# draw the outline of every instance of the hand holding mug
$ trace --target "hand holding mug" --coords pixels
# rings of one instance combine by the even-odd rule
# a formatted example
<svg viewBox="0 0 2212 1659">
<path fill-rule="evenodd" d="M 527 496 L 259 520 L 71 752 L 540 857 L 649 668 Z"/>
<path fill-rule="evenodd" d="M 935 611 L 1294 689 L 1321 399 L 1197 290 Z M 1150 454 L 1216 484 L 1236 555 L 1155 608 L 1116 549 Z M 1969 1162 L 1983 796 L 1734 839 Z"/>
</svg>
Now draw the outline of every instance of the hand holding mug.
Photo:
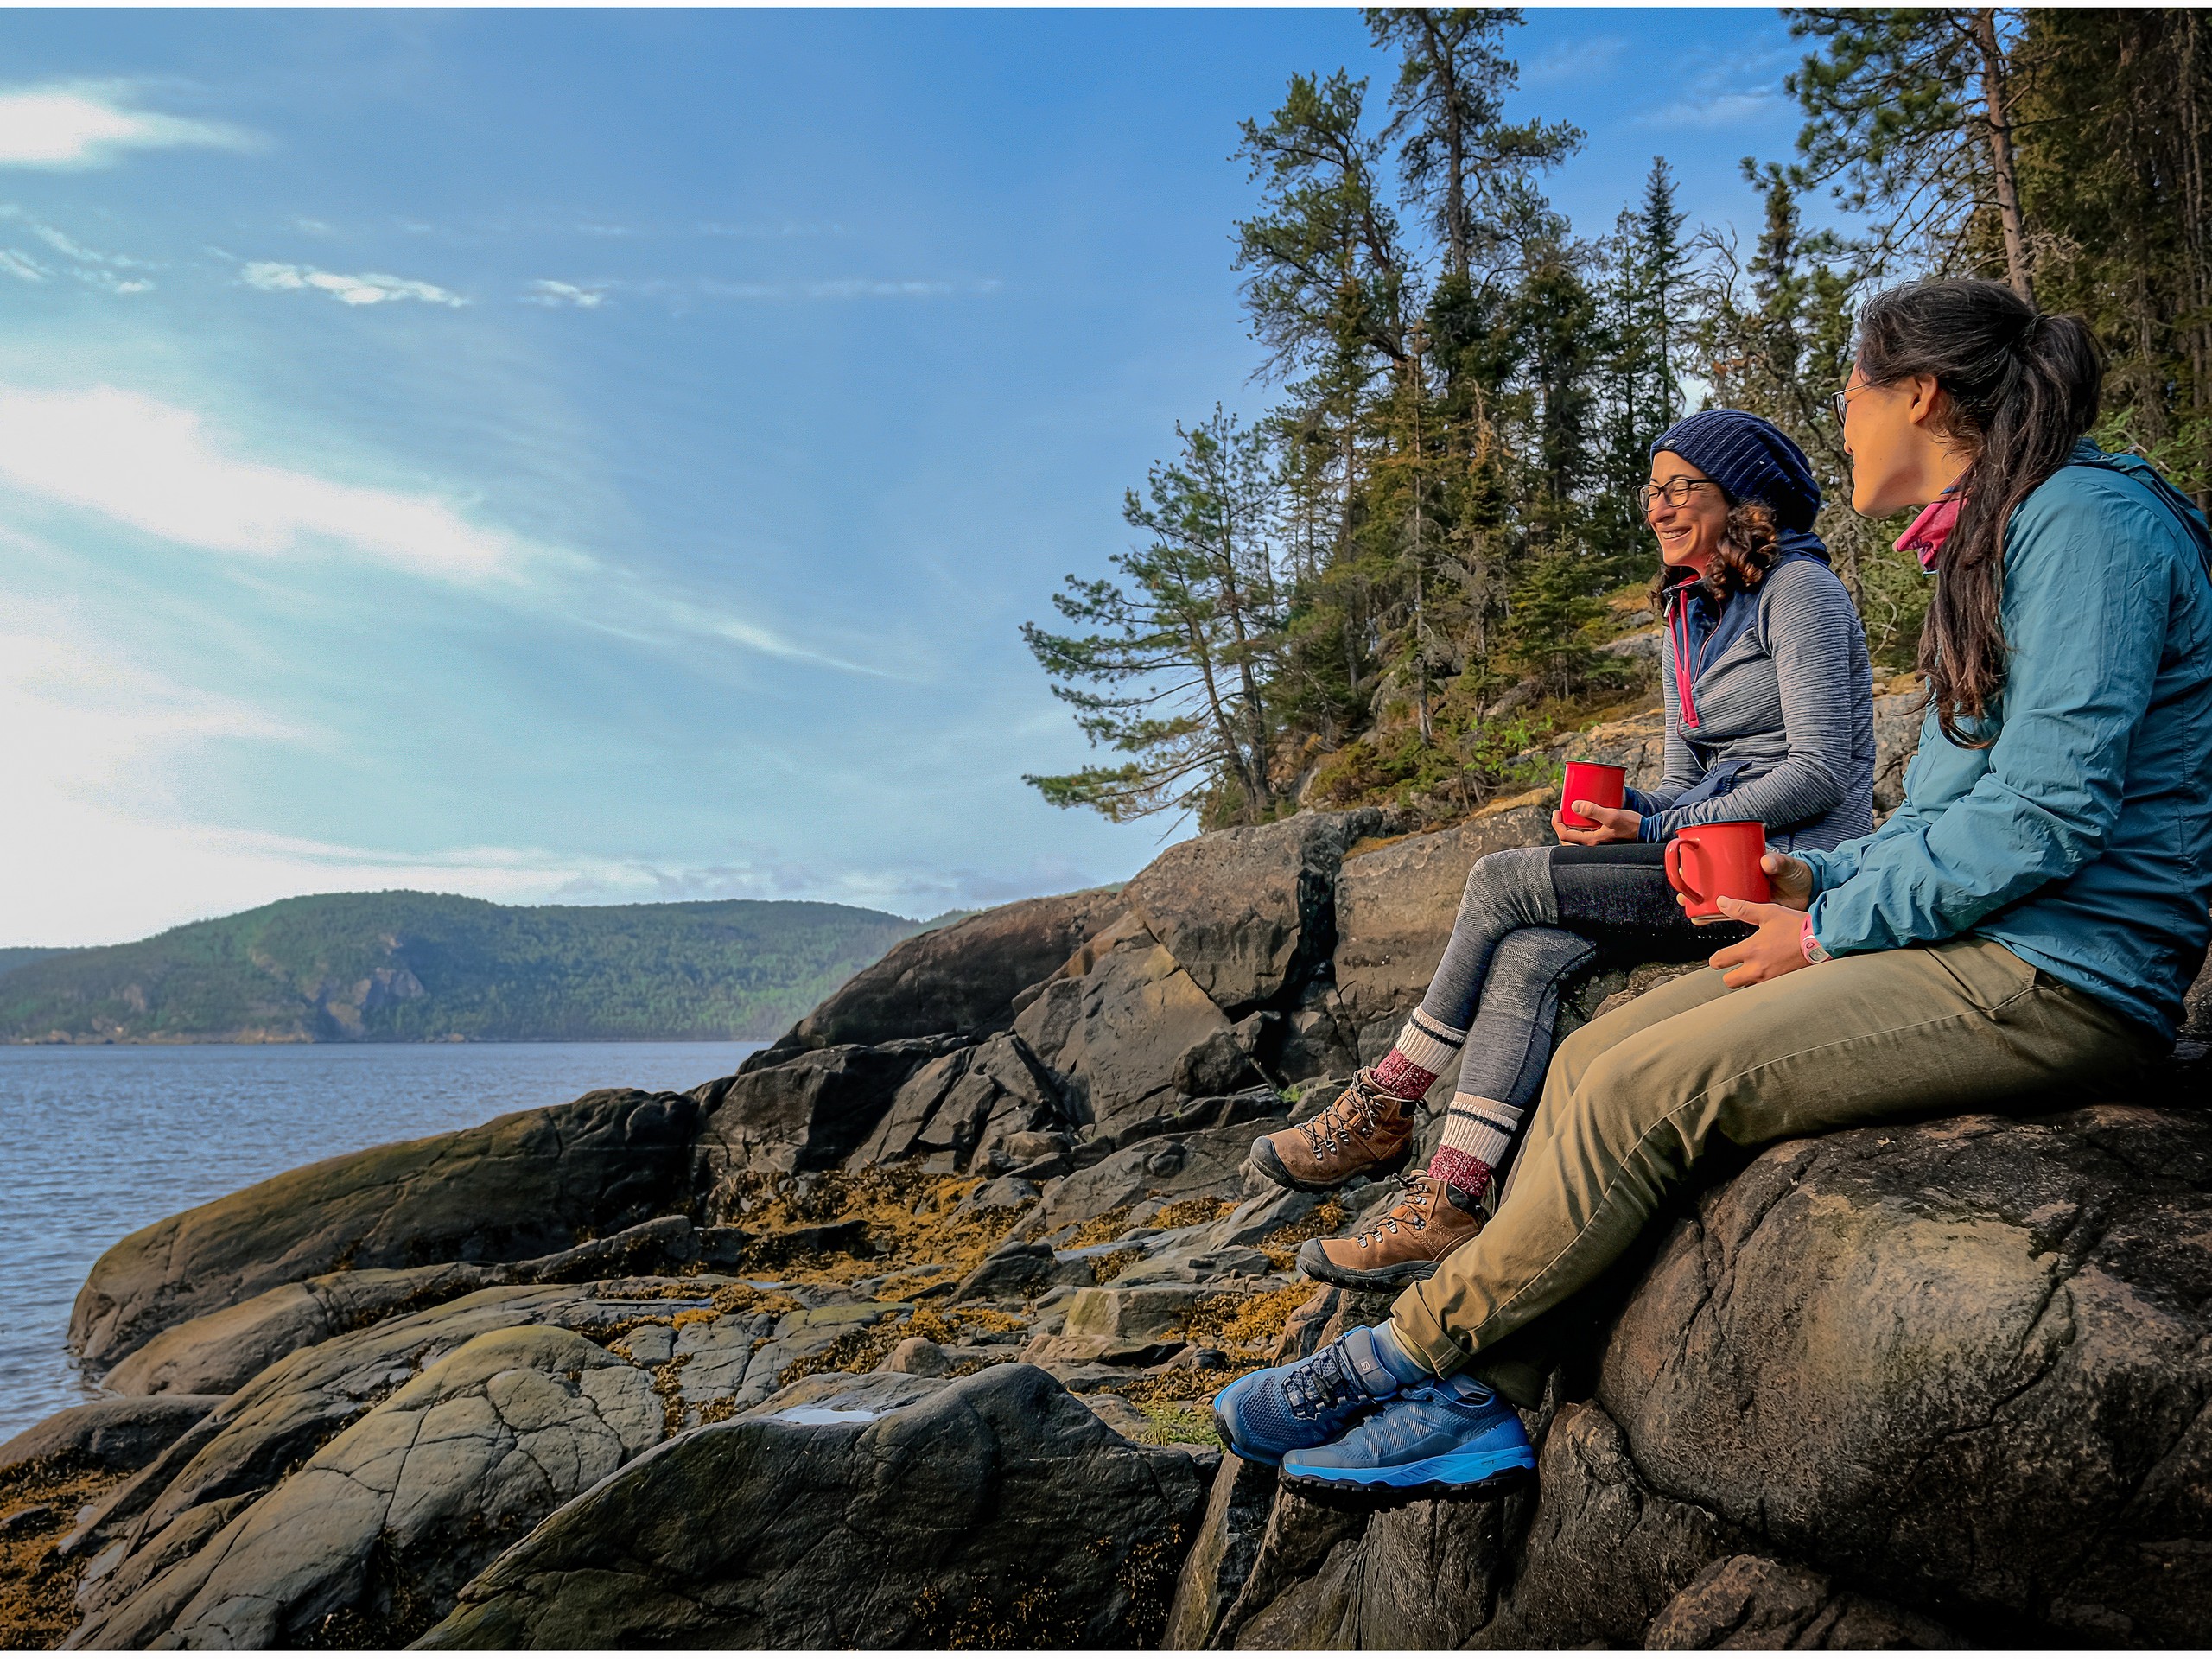
<svg viewBox="0 0 2212 1659">
<path fill-rule="evenodd" d="M 1716 901 L 1723 915 L 1756 929 L 1751 938 L 1713 953 L 1708 965 L 1724 971 L 1723 983 L 1733 990 L 1762 982 L 1807 966 L 1802 950 L 1803 918 L 1812 898 L 1812 871 L 1802 861 L 1769 851 L 1760 861 L 1774 896 L 1774 902 L 1762 904 L 1722 897 Z"/>
<path fill-rule="evenodd" d="M 1554 809 L 1551 819 L 1555 836 L 1563 844 L 1593 845 L 1638 840 L 1642 816 L 1630 809 L 1605 806 L 1591 800 L 1564 802 L 1563 806 L 1586 821 L 1589 827 L 1578 827 L 1565 810 Z"/>
<path fill-rule="evenodd" d="M 1586 845 L 1637 839 L 1642 816 L 1624 807 L 1626 769 L 1612 764 L 1569 760 L 1565 766 L 1561 806 L 1552 814 L 1552 826 L 1561 842 Z"/>
</svg>

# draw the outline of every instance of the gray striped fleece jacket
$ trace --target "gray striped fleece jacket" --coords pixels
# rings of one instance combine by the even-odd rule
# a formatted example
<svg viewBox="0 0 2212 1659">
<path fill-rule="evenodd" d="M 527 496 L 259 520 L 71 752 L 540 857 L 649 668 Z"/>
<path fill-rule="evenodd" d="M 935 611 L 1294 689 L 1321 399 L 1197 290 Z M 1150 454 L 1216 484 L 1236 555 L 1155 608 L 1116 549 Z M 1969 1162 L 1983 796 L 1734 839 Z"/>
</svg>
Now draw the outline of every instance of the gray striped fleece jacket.
<svg viewBox="0 0 2212 1659">
<path fill-rule="evenodd" d="M 1695 656 L 1687 688 L 1677 673 L 1678 638 L 1698 632 L 1670 625 L 1662 641 L 1661 668 L 1665 714 L 1664 777 L 1654 789 L 1629 791 L 1624 804 L 1643 815 L 1641 838 L 1658 842 L 1688 824 L 1734 819 L 1764 821 L 1770 844 L 1783 850 L 1830 849 L 1872 831 L 1874 749 L 1870 664 L 1861 623 L 1846 590 L 1821 552 L 1799 551 L 1776 563 L 1757 589 L 1732 594 L 1716 626 L 1691 647 Z"/>
</svg>

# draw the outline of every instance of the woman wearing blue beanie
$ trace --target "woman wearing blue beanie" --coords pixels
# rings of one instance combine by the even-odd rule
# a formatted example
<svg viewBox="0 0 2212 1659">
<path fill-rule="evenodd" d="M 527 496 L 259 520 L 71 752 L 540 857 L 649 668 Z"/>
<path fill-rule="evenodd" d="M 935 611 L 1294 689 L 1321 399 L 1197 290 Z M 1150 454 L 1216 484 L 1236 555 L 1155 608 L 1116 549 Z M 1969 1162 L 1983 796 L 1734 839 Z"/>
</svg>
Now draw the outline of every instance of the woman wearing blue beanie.
<svg viewBox="0 0 2212 1659">
<path fill-rule="evenodd" d="M 1745 936 L 1734 923 L 1700 928 L 1686 920 L 1662 868 L 1665 838 L 1687 824 L 1757 818 L 1777 850 L 1830 848 L 1871 830 L 1874 753 L 1869 658 L 1857 613 L 1811 528 L 1822 498 L 1802 451 L 1772 423 L 1743 411 L 1712 409 L 1681 420 L 1656 441 L 1641 505 L 1662 553 L 1655 597 L 1666 625 L 1660 658 L 1665 715 L 1665 775 L 1649 791 L 1627 791 L 1622 809 L 1564 803 L 1598 828 L 1579 828 L 1554 814 L 1560 846 L 1500 851 L 1479 861 L 1468 879 L 1451 939 L 1426 995 L 1387 1054 L 1318 1117 L 1256 1141 L 1254 1165 L 1282 1185 L 1317 1192 L 1396 1166 L 1408 1149 L 1415 1107 L 1455 1062 L 1459 1072 L 1440 1147 L 1387 1217 L 1368 1234 L 1307 1243 L 1299 1263 L 1311 1276 L 1352 1288 L 1395 1287 L 1426 1277 L 1484 1225 L 1485 1197 L 1546 1075 L 1561 988 L 1604 953 L 1619 962 L 1696 961 Z"/>
<path fill-rule="evenodd" d="M 2087 441 L 2101 403 L 2102 363 L 2083 318 L 2040 314 L 2003 283 L 1955 277 L 1878 295 L 1859 313 L 1856 361 L 1837 398 L 1857 509 L 1872 518 L 1923 507 L 1901 543 L 1928 556 L 1936 581 L 1921 647 L 1929 697 L 1903 803 L 1879 830 L 1836 846 L 1767 855 L 1772 902 L 1720 901 L 1751 932 L 1712 960 L 1586 1025 L 1559 1046 L 1509 1190 L 1488 1228 L 1395 1300 L 1387 1324 L 1352 1328 L 1304 1361 L 1239 1378 L 1214 1403 L 1235 1452 L 1278 1464 L 1285 1484 L 1338 1490 L 1466 1490 L 1535 1465 L 1516 1404 L 1533 1408 L 1565 1331 L 1544 1316 L 1599 1280 L 1714 1154 L 1840 1129 L 1955 1114 L 2039 1112 L 2073 1100 L 2158 1098 L 2191 979 L 2204 957 L 2212 893 L 2212 525 L 2148 463 Z M 1878 1334 L 1851 1361 L 1904 1411 L 1929 1348 Z M 1654 461 L 1655 486 L 1679 459 L 1708 478 L 1775 461 L 1677 432 Z M 2045 1481 L 2066 1498 L 2113 1484 L 2068 1470 Z M 1870 1447 L 1895 1443 L 1876 1410 L 1864 1437 Z M 2037 1448 L 2012 1433 L 2013 1454 L 2040 1472 Z M 1775 562 L 1755 589 L 1774 588 L 1791 567 Z"/>
</svg>

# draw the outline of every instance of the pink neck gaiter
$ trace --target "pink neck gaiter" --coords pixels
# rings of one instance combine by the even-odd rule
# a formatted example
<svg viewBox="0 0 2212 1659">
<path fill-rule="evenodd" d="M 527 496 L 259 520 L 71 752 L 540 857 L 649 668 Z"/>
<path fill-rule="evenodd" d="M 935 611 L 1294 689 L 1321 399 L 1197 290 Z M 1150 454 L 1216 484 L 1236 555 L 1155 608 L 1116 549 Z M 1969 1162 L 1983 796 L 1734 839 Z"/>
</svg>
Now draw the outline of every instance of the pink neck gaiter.
<svg viewBox="0 0 2212 1659">
<path fill-rule="evenodd" d="M 1916 553 L 1923 570 L 1933 570 L 1942 548 L 1955 527 L 1959 516 L 1962 497 L 1948 493 L 1927 505 L 1893 544 L 1897 550 Z"/>
</svg>

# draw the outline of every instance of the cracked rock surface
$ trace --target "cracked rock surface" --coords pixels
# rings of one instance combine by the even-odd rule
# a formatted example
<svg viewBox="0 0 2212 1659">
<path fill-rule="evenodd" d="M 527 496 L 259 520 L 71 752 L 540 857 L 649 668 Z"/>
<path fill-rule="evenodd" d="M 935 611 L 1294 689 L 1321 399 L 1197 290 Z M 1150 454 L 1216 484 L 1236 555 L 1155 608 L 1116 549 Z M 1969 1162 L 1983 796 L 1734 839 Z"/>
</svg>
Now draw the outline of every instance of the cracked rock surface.
<svg viewBox="0 0 2212 1659">
<path fill-rule="evenodd" d="M 94 1614 L 71 1639 L 75 1647 L 188 1646 L 237 1649 L 299 1645 L 334 1615 L 351 1612 L 369 1630 L 403 1639 L 416 1633 L 470 1574 L 552 1508 L 590 1486 L 661 1438 L 663 1413 L 649 1377 L 583 1338 L 556 1326 L 498 1329 L 470 1338 L 365 1414 L 258 1501 L 222 1503 L 221 1524 L 192 1553 L 145 1578 L 122 1600 Z"/>
<path fill-rule="evenodd" d="M 951 1382 L 899 1374 L 814 1391 L 671 1441 L 551 1517 L 465 1591 L 454 1612 L 421 1641 L 423 1647 L 1129 1647 L 1151 1645 L 1164 1621 L 1182 1550 L 1206 1492 L 1198 1460 L 1186 1452 L 1131 1445 L 1034 1367 L 1009 1364 Z"/>
</svg>

